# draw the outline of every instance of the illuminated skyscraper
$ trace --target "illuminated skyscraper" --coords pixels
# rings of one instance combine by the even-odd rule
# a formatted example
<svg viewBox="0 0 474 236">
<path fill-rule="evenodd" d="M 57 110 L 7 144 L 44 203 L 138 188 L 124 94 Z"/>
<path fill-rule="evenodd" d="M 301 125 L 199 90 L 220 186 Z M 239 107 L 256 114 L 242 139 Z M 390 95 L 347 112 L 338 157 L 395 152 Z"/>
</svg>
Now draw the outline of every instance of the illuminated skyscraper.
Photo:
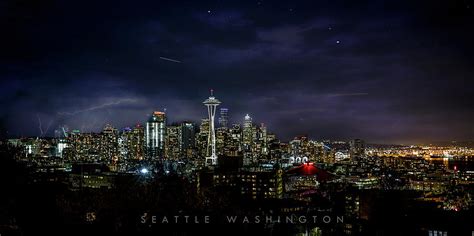
<svg viewBox="0 0 474 236">
<path fill-rule="evenodd" d="M 228 125 L 229 117 L 228 112 L 228 108 L 220 108 L 220 116 L 218 120 L 220 128 L 221 127 L 226 127 L 227 129 Z"/>
<path fill-rule="evenodd" d="M 133 159 L 143 160 L 144 158 L 144 144 L 143 146 L 144 138 L 144 127 L 139 124 L 138 124 L 133 128 L 132 132 L 132 136 L 130 142 L 130 147 L 129 149 L 130 153 L 130 157 Z"/>
<path fill-rule="evenodd" d="M 206 165 L 216 165 L 217 163 L 216 146 L 216 140 L 214 124 L 214 120 L 217 106 L 221 103 L 220 101 L 216 99 L 213 95 L 213 90 L 211 90 L 211 96 L 202 103 L 207 107 L 209 120 L 209 132 L 207 150 L 208 154 L 210 148 L 210 155 L 206 157 Z"/>
<path fill-rule="evenodd" d="M 118 143 L 118 130 L 108 123 L 104 128 L 101 134 L 100 156 L 101 160 L 113 161 L 117 161 L 118 159 L 119 154 Z"/>
<path fill-rule="evenodd" d="M 220 127 L 216 129 L 216 151 L 218 156 L 226 155 L 225 154 L 225 150 L 228 144 L 230 133 L 229 134 L 229 129 L 224 127 Z"/>
<path fill-rule="evenodd" d="M 268 144 L 267 133 L 267 129 L 263 122 L 261 125 L 258 130 L 258 134 L 259 148 L 259 153 L 261 153 L 263 155 L 267 155 L 268 153 Z"/>
<path fill-rule="evenodd" d="M 163 157 L 165 147 L 166 125 L 166 117 L 164 112 L 155 111 L 150 118 L 146 124 L 145 138 L 146 140 L 147 158 L 154 160 L 158 159 L 159 157 Z"/>
<path fill-rule="evenodd" d="M 229 129 L 230 135 L 230 139 L 228 143 L 226 143 L 226 153 L 224 153 L 228 156 L 237 156 L 241 154 L 242 148 L 242 130 L 240 124 L 233 124 L 231 128 Z"/>
<path fill-rule="evenodd" d="M 209 126 L 209 119 L 206 118 L 201 120 L 201 123 L 199 127 L 199 132 L 197 136 L 196 137 L 196 146 L 197 152 L 200 157 L 204 157 L 209 156 L 207 150 L 208 152 L 207 146 L 208 148 Z"/>
<path fill-rule="evenodd" d="M 166 130 L 166 136 L 165 155 L 167 159 L 176 160 L 182 157 L 181 154 L 181 126 L 177 124 L 173 125 L 167 126 Z"/>
<path fill-rule="evenodd" d="M 66 140 L 64 139 L 59 139 L 58 143 L 57 144 L 57 152 L 56 156 L 61 157 L 59 158 L 63 158 L 63 154 L 64 148 L 65 150 L 68 146 L 68 144 Z"/>
<path fill-rule="evenodd" d="M 127 160 L 131 159 L 130 154 L 131 153 L 129 149 L 130 149 L 130 143 L 132 135 L 132 131 L 130 127 L 125 127 L 119 135 L 118 140 L 119 153 L 120 153 L 119 159 L 122 160 Z"/>
<path fill-rule="evenodd" d="M 252 118 L 247 114 L 244 118 L 243 128 L 242 133 L 243 131 L 243 143 L 242 141 L 243 146 L 242 151 L 243 149 L 243 162 L 244 166 L 250 165 L 254 162 L 256 154 L 254 151 L 255 146 L 254 140 L 255 142 L 256 136 L 256 128 L 253 124 L 252 122 Z"/>
<path fill-rule="evenodd" d="M 244 150 L 249 152 L 253 141 L 252 127 L 253 127 L 252 119 L 248 114 L 244 117 L 243 130 L 243 140 Z"/>
<path fill-rule="evenodd" d="M 194 123 L 189 122 L 185 122 L 181 123 L 181 151 L 184 156 L 188 158 L 192 157 L 194 148 L 195 146 L 195 138 L 196 134 L 194 133 L 196 132 Z"/>
</svg>

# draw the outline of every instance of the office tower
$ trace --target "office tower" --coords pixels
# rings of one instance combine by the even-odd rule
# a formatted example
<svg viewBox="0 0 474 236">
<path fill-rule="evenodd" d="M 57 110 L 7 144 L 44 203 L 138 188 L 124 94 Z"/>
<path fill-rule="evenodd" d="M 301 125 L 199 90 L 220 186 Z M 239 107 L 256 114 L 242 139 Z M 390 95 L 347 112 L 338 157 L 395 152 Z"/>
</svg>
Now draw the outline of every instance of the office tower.
<svg viewBox="0 0 474 236">
<path fill-rule="evenodd" d="M 243 129 L 242 128 L 243 138 L 243 150 L 249 152 L 251 152 L 254 145 L 254 141 L 257 137 L 257 130 L 255 126 L 254 126 L 252 122 L 252 118 L 247 114 L 244 118 Z"/>
<path fill-rule="evenodd" d="M 228 108 L 220 108 L 220 116 L 218 120 L 219 124 L 219 127 L 223 127 L 227 128 L 228 126 L 229 117 L 228 112 Z"/>
<path fill-rule="evenodd" d="M 271 133 L 268 133 L 267 136 L 269 153 L 269 157 L 273 159 L 280 158 L 282 155 L 281 143 L 279 139 L 277 139 L 276 135 Z"/>
<path fill-rule="evenodd" d="M 131 159 L 139 160 L 143 160 L 145 155 L 144 150 L 144 132 L 145 134 L 143 125 L 138 124 L 132 129 L 131 138 L 129 141 L 129 148 L 128 148 L 130 153 L 129 155 Z"/>
<path fill-rule="evenodd" d="M 214 120 L 217 106 L 221 103 L 220 101 L 213 96 L 213 90 L 211 90 L 211 96 L 202 103 L 207 107 L 209 122 L 209 128 L 208 143 L 207 147 L 208 151 L 207 150 L 208 153 L 210 148 L 210 155 L 206 157 L 206 165 L 216 165 L 217 163 L 216 146 L 216 141 L 214 124 Z"/>
<path fill-rule="evenodd" d="M 242 151 L 243 149 L 244 166 L 250 165 L 254 162 L 257 155 L 255 148 L 256 147 L 255 142 L 257 134 L 257 130 L 255 126 L 254 126 L 252 122 L 252 118 L 247 114 L 244 118 L 243 128 L 242 132 L 243 134 Z"/>
<path fill-rule="evenodd" d="M 100 158 L 100 159 L 114 162 L 118 160 L 119 153 L 118 142 L 118 132 L 116 128 L 109 124 L 107 124 L 104 128 L 101 134 Z"/>
<path fill-rule="evenodd" d="M 176 160 L 180 158 L 181 158 L 181 126 L 176 124 L 176 125 L 167 126 L 166 129 L 166 133 L 165 156 L 167 159 Z"/>
<path fill-rule="evenodd" d="M 363 140 L 359 139 L 355 139 L 350 141 L 350 152 L 351 158 L 354 162 L 355 161 L 365 156 L 365 143 Z"/>
<path fill-rule="evenodd" d="M 58 157 L 63 158 L 63 151 L 68 147 L 68 143 L 67 143 L 66 139 L 59 139 L 57 144 L 56 155 Z"/>
<path fill-rule="evenodd" d="M 70 132 L 67 138 L 68 146 L 63 152 L 63 157 L 65 150 L 70 159 L 78 160 L 83 161 L 99 161 L 105 159 L 105 158 L 110 142 L 106 141 L 107 139 L 104 133 L 90 133 Z"/>
<path fill-rule="evenodd" d="M 118 139 L 118 143 L 120 158 L 122 160 L 127 160 L 131 159 L 130 144 L 132 137 L 132 129 L 129 127 L 125 127 L 119 135 Z"/>
<path fill-rule="evenodd" d="M 180 149 L 181 147 L 181 153 L 185 156 L 183 157 L 189 158 L 193 157 L 193 152 L 195 145 L 196 130 L 194 124 L 190 122 L 182 122 L 181 125 L 181 144 Z"/>
<path fill-rule="evenodd" d="M 146 124 L 146 128 L 145 135 L 146 144 L 147 158 L 151 160 L 156 160 L 161 157 L 162 158 L 164 154 L 165 143 L 166 129 L 166 117 L 164 112 L 155 111 L 150 118 Z"/>
<path fill-rule="evenodd" d="M 268 144 L 267 131 L 267 127 L 263 124 L 265 123 L 261 123 L 261 125 L 258 130 L 258 145 L 259 153 L 262 155 L 266 156 L 268 153 Z"/>
<path fill-rule="evenodd" d="M 229 130 L 229 141 L 225 144 L 226 148 L 225 153 L 226 156 L 238 156 L 241 154 L 242 148 L 242 130 L 240 124 L 233 124 L 231 128 Z"/>
<path fill-rule="evenodd" d="M 206 118 L 201 120 L 201 123 L 199 127 L 199 132 L 196 138 L 196 147 L 198 154 L 200 157 L 204 157 L 208 156 L 208 152 L 207 146 L 208 148 L 209 127 L 209 119 Z"/>
<path fill-rule="evenodd" d="M 138 123 L 133 129 L 129 127 L 124 128 L 119 138 L 118 143 L 120 152 L 120 156 L 124 159 L 131 160 L 144 160 L 144 128 Z"/>
<path fill-rule="evenodd" d="M 252 142 L 252 119 L 248 114 L 244 117 L 243 130 L 243 142 L 244 150 L 247 151 L 249 150 Z"/>
<path fill-rule="evenodd" d="M 308 143 L 308 149 L 307 147 L 308 157 L 310 161 L 313 161 L 319 163 L 321 163 L 323 159 L 324 155 L 324 146 L 322 142 L 318 142 L 313 140 L 310 140 Z"/>
<path fill-rule="evenodd" d="M 228 129 L 225 127 L 218 127 L 216 131 L 216 151 L 219 156 L 225 155 L 225 149 L 227 149 L 229 141 L 229 129 Z"/>
</svg>

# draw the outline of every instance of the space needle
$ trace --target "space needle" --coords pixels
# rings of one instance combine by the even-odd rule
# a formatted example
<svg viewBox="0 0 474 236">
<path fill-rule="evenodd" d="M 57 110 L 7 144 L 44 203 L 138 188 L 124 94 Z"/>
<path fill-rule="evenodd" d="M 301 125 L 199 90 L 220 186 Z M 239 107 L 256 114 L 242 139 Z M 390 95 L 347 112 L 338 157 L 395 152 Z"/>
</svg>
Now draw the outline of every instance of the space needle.
<svg viewBox="0 0 474 236">
<path fill-rule="evenodd" d="M 211 93 L 209 98 L 204 101 L 203 104 L 207 107 L 209 120 L 209 133 L 208 137 L 207 150 L 206 154 L 210 155 L 209 154 L 209 148 L 210 146 L 211 150 L 210 156 L 206 157 L 206 165 L 216 165 L 217 163 L 216 146 L 216 141 L 214 125 L 214 120 L 217 106 L 221 103 L 220 101 L 213 96 L 213 91 L 211 88 L 210 93 Z"/>
</svg>

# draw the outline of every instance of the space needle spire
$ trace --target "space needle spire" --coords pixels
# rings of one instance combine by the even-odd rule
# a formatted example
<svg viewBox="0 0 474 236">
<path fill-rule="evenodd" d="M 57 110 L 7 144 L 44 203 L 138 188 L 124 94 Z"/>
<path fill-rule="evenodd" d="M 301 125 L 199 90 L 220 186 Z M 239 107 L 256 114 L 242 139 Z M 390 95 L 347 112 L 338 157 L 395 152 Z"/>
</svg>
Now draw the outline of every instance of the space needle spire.
<svg viewBox="0 0 474 236">
<path fill-rule="evenodd" d="M 213 89 L 211 89 L 210 92 L 210 97 L 203 102 L 203 104 L 207 107 L 209 120 L 209 132 L 207 146 L 207 150 L 206 165 L 216 165 L 217 163 L 216 146 L 216 140 L 214 124 L 214 120 L 217 106 L 221 103 L 219 100 L 214 97 L 213 93 Z"/>
</svg>

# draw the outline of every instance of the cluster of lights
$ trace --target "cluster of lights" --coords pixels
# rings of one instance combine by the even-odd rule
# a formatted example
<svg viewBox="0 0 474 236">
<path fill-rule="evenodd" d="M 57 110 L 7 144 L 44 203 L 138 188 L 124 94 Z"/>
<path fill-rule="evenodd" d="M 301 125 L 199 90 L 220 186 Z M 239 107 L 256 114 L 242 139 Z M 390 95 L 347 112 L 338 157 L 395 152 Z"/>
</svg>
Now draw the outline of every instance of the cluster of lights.
<svg viewBox="0 0 474 236">
<path fill-rule="evenodd" d="M 145 174 L 144 175 L 149 173 L 149 170 L 146 168 L 142 168 L 140 171 L 141 174 Z"/>
</svg>

